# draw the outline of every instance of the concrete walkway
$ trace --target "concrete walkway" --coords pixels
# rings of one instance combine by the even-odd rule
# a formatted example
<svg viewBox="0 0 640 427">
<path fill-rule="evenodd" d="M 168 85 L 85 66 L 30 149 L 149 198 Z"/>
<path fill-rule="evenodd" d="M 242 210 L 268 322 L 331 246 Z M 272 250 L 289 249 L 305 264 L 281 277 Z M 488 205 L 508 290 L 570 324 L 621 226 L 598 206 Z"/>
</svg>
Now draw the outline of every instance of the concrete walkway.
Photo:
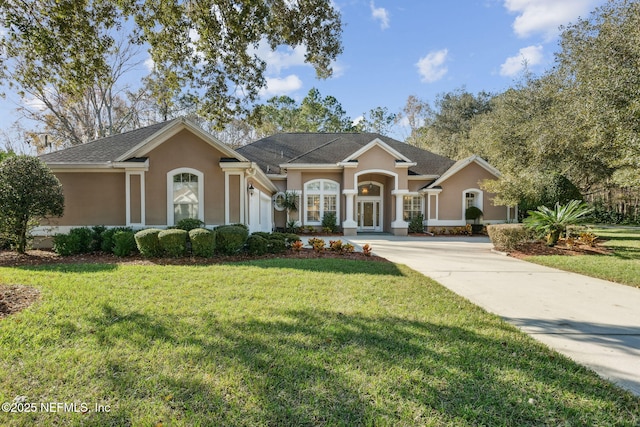
<svg viewBox="0 0 640 427">
<path fill-rule="evenodd" d="M 604 377 L 640 396 L 640 289 L 540 266 L 494 253 L 488 239 L 480 237 L 463 238 L 447 237 L 399 237 L 387 235 L 359 235 L 346 239 L 355 245 L 371 244 L 374 253 L 396 263 L 404 264 L 432 278 L 463 297 L 512 323 L 528 334 L 579 363 L 589 367 Z"/>
</svg>

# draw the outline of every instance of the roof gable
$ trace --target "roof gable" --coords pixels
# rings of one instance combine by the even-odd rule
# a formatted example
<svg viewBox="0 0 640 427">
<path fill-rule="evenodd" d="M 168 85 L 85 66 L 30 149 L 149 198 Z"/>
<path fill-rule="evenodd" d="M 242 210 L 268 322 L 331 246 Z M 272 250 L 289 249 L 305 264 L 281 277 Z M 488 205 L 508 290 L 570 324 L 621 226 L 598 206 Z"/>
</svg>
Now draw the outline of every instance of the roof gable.
<svg viewBox="0 0 640 427">
<path fill-rule="evenodd" d="M 379 138 L 376 138 L 346 158 L 341 161 L 346 162 L 357 160 L 362 155 L 375 147 L 379 147 L 393 157 L 398 161 L 402 161 L 412 163 L 412 160 L 402 154 L 385 143 Z"/>
<path fill-rule="evenodd" d="M 239 148 L 238 152 L 258 164 L 265 173 L 277 174 L 290 165 L 335 165 L 353 159 L 376 146 L 382 148 L 400 161 L 411 162 L 409 173 L 413 175 L 441 175 L 456 162 L 447 158 L 391 138 L 374 133 L 285 133 L 270 136 Z"/>
<path fill-rule="evenodd" d="M 107 167 L 114 164 L 142 158 L 150 151 L 167 140 L 172 136 L 185 129 L 193 133 L 229 157 L 237 158 L 242 161 L 247 161 L 246 159 L 185 118 L 178 118 L 165 122 L 155 124 L 131 131 L 99 139 L 82 144 L 39 156 L 41 160 L 50 165 L 82 165 Z"/>
<path fill-rule="evenodd" d="M 476 155 L 472 155 L 455 163 L 444 173 L 435 181 L 428 188 L 435 188 L 441 185 L 445 181 L 469 165 L 475 163 L 481 167 L 486 170 L 497 178 L 501 176 L 500 172 L 486 161 L 480 157 Z"/>
</svg>

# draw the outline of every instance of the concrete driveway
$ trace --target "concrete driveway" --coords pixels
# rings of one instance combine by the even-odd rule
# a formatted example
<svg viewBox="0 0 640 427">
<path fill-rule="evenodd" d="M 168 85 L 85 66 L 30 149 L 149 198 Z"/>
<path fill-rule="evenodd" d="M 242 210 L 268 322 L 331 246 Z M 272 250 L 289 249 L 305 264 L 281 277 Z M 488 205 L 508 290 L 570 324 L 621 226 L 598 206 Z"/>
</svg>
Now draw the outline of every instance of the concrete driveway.
<svg viewBox="0 0 640 427">
<path fill-rule="evenodd" d="M 488 239 L 481 237 L 400 237 L 384 235 L 360 235 L 346 239 L 355 245 L 371 244 L 374 253 L 396 263 L 405 264 L 431 278 L 490 312 L 495 313 L 541 342 L 591 369 L 622 387 L 640 396 L 640 289 L 540 266 L 494 253 Z"/>
</svg>

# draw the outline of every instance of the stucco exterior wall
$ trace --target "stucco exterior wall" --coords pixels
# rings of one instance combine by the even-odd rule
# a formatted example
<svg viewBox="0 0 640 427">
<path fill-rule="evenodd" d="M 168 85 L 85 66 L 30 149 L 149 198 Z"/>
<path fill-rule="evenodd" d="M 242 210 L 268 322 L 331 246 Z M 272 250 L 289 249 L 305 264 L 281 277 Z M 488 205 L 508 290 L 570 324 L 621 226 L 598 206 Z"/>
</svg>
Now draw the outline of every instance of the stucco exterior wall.
<svg viewBox="0 0 640 427">
<path fill-rule="evenodd" d="M 63 217 L 59 218 L 52 218 L 47 225 L 72 226 L 94 225 L 119 226 L 125 225 L 125 171 L 113 172 L 57 172 L 53 171 L 62 185 L 65 198 L 65 207 Z"/>
<path fill-rule="evenodd" d="M 484 179 L 495 179 L 495 176 L 474 162 L 467 166 L 443 182 L 441 186 L 443 190 L 439 195 L 439 220 L 464 220 L 464 212 L 463 205 L 464 191 L 470 189 L 477 189 L 481 191 L 480 184 Z M 484 212 L 483 220 L 506 220 L 506 207 L 502 206 L 493 206 L 493 200 L 495 194 L 483 191 L 483 202 L 480 208 Z"/>
<path fill-rule="evenodd" d="M 215 225 L 224 224 L 225 208 L 224 173 L 219 166 L 220 158 L 225 156 L 212 146 L 187 130 L 183 130 L 155 148 L 148 153 L 149 163 L 149 170 L 146 174 L 145 181 L 146 203 L 146 225 L 167 225 L 167 172 L 177 168 L 190 168 L 198 170 L 204 174 L 204 223 Z"/>
</svg>

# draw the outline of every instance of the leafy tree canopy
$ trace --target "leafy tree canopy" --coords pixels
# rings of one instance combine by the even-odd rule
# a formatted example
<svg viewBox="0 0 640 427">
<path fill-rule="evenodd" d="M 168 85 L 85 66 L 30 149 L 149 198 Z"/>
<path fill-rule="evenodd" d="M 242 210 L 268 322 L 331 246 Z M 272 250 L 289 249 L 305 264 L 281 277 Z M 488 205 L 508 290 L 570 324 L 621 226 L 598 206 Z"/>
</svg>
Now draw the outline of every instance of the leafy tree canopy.
<svg viewBox="0 0 640 427">
<path fill-rule="evenodd" d="M 222 124 L 230 120 L 235 112 L 243 109 L 246 101 L 255 100 L 264 83 L 265 62 L 253 53 L 260 42 L 266 41 L 273 50 L 281 45 L 304 46 L 306 61 L 314 66 L 318 77 L 325 78 L 332 74 L 331 63 L 342 52 L 341 37 L 342 25 L 340 15 L 330 0 L 260 0 L 239 2 L 228 0 L 41 0 L 37 1 L 3 0 L 0 12 L 1 23 L 6 29 L 0 41 L 0 76 L 19 89 L 23 95 L 44 97 L 51 91 L 69 103 L 78 102 L 100 83 L 106 83 L 114 77 L 112 58 L 124 44 L 148 47 L 153 64 L 153 83 L 149 82 L 146 87 L 160 105 L 168 108 L 178 94 L 187 92 L 198 96 L 198 115 Z M 56 115 L 53 120 L 66 121 L 65 115 Z"/>
<path fill-rule="evenodd" d="M 257 105 L 251 113 L 248 120 L 255 127 L 258 138 L 281 132 L 348 132 L 354 130 L 351 118 L 349 118 L 339 102 L 335 97 L 331 96 L 322 97 L 318 89 L 312 88 L 299 105 L 291 98 L 286 96 L 274 97 L 268 100 L 265 104 Z"/>
</svg>

